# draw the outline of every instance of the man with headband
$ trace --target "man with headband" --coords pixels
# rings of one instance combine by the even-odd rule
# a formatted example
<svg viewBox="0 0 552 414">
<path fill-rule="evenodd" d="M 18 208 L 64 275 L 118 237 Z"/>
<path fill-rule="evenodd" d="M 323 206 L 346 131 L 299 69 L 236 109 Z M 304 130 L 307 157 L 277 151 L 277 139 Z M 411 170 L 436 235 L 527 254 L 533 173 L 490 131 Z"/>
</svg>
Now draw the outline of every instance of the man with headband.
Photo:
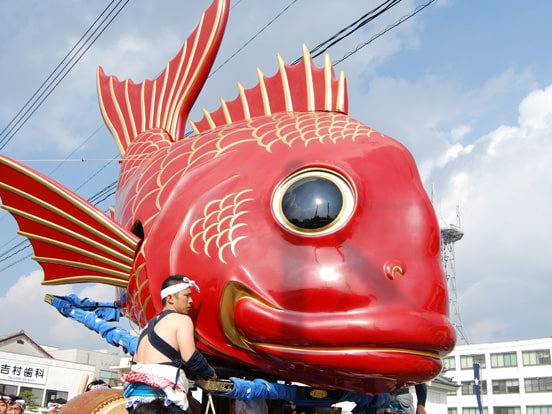
<svg viewBox="0 0 552 414">
<path fill-rule="evenodd" d="M 7 410 L 8 403 L 10 399 L 9 397 L 4 395 L 0 395 L 0 414 L 6 414 Z"/>
<path fill-rule="evenodd" d="M 49 402 L 48 402 L 47 406 L 48 410 L 48 414 L 59 414 L 60 410 L 62 409 L 63 405 L 67 403 L 66 399 L 61 398 L 57 398 L 53 400 Z"/>
<path fill-rule="evenodd" d="M 162 312 L 151 320 L 141 334 L 130 373 L 122 375 L 125 386 L 124 396 L 128 398 L 126 406 L 129 413 L 133 413 L 136 406 L 160 398 L 164 399 L 165 403 L 172 413 L 190 413 L 187 396 L 189 385 L 186 374 L 196 378 L 216 378 L 216 373 L 206 360 L 198 351 L 195 344 L 193 323 L 188 314 L 192 304 L 192 287 L 199 292 L 199 287 L 193 280 L 181 275 L 174 275 L 167 278 L 162 284 L 161 295 L 163 307 Z"/>
<path fill-rule="evenodd" d="M 25 401 L 22 397 L 18 396 L 9 396 L 7 400 L 2 399 L 7 403 L 7 407 L 5 412 L 9 414 L 19 414 L 24 413 L 26 405 Z"/>
</svg>

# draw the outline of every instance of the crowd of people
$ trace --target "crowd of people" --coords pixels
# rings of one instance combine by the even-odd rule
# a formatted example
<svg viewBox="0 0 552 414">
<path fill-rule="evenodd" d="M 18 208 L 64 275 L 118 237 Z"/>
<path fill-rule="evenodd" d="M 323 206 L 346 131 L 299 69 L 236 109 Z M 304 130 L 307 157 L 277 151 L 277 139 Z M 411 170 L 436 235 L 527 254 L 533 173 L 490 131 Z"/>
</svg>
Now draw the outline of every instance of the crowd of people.
<svg viewBox="0 0 552 414">
<path fill-rule="evenodd" d="M 7 396 L 2 395 L 0 398 L 0 414 L 7 414 L 5 413 L 13 414 L 17 414 L 24 413 L 26 405 L 25 400 L 19 396 L 15 396 L 11 395 Z"/>
<path fill-rule="evenodd" d="M 20 414 L 24 413 L 27 406 L 27 404 L 24 398 L 20 396 L 8 395 L 0 395 L 0 414 Z M 68 401 L 62 398 L 57 398 L 50 401 L 47 406 L 48 410 L 48 414 L 58 414 L 63 406 L 63 405 Z"/>
</svg>

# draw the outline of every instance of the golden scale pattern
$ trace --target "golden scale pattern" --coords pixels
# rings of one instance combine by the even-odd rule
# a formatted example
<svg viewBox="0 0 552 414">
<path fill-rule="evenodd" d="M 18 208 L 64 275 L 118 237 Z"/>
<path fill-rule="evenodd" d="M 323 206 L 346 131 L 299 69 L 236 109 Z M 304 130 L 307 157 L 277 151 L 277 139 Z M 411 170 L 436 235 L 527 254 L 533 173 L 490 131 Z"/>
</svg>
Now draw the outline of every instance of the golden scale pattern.
<svg viewBox="0 0 552 414">
<path fill-rule="evenodd" d="M 139 176 L 135 190 L 128 193 L 135 194 L 129 207 L 126 226 L 132 223 L 140 206 L 156 205 L 156 210 L 143 225 L 146 233 L 158 214 L 177 180 L 198 163 L 213 159 L 230 150 L 240 150 L 251 153 L 245 146 L 254 145 L 270 154 L 275 145 L 286 145 L 291 151 L 294 145 L 307 146 L 314 142 L 329 145 L 348 139 L 355 141 L 358 136 L 368 137 L 375 131 L 340 113 L 315 113 L 278 113 L 271 116 L 272 122 L 267 122 L 266 117 L 256 118 L 245 122 L 240 126 L 235 125 L 223 127 L 195 139 L 185 140 L 165 146 L 159 145 L 160 150 L 148 161 L 147 167 Z M 237 240 L 231 239 L 232 232 L 227 228 L 223 229 L 219 228 L 214 240 L 218 249 L 223 246 L 234 251 Z M 204 229 L 199 231 L 202 235 L 192 234 L 193 241 L 191 247 L 193 251 L 200 251 L 195 241 L 199 236 L 202 241 L 210 241 L 214 233 L 207 236 Z M 140 192 L 150 180 L 156 180 L 155 188 L 144 194 Z M 232 213 L 240 216 L 232 221 L 233 228 L 240 225 L 238 218 L 245 217 L 236 208 Z M 146 282 L 139 283 L 135 280 L 140 289 L 137 289 L 135 299 L 139 298 Z M 208 222 L 207 217 L 210 213 L 206 210 L 204 217 L 197 219 L 202 222 L 195 225 L 200 226 Z M 243 200 L 236 199 L 235 206 L 241 207 Z M 209 255 L 209 243 L 202 250 Z M 234 200 L 235 194 L 227 194 L 228 199 Z M 223 254 L 219 249 L 219 259 L 224 262 Z M 135 272 L 132 278 L 137 277 L 139 272 Z M 141 249 L 141 254 L 144 254 L 144 244 Z M 224 204 L 223 199 L 215 201 Z M 178 168 L 174 167 L 173 163 L 178 163 Z M 142 306 L 144 313 L 146 304 Z M 132 145 L 128 150 L 133 151 Z M 144 146 L 143 142 L 137 145 Z M 135 303 L 141 303 L 138 299 Z M 167 176 L 169 170 L 171 175 Z"/>
<path fill-rule="evenodd" d="M 360 136 L 366 137 L 374 133 L 372 129 L 353 120 L 346 115 L 337 113 L 316 113 L 279 113 L 272 116 L 274 123 L 268 121 L 264 118 L 256 118 L 248 121 L 241 127 L 224 127 L 196 139 L 184 140 L 164 147 L 147 161 L 147 165 L 141 172 L 134 188 L 132 202 L 126 203 L 130 211 L 126 211 L 121 216 L 127 218 L 126 227 L 130 225 L 140 207 L 150 204 L 154 200 L 156 211 L 143 225 L 145 230 L 155 220 L 176 182 L 195 165 L 218 157 L 228 150 L 240 150 L 252 153 L 246 148 L 238 147 L 254 144 L 270 153 L 273 146 L 281 143 L 292 149 L 292 145 L 302 145 L 306 147 L 312 142 L 327 144 L 335 143 L 340 140 L 350 139 L 354 141 Z M 146 193 L 142 191 L 152 179 L 156 181 L 153 189 Z"/>
</svg>

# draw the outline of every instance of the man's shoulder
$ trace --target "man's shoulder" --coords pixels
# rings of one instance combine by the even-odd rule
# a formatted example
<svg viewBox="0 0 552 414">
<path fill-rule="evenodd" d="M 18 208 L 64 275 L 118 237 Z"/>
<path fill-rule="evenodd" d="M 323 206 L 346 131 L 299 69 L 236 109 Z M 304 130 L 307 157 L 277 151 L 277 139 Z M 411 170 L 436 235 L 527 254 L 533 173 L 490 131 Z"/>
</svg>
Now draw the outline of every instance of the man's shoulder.
<svg viewBox="0 0 552 414">
<path fill-rule="evenodd" d="M 192 323 L 192 320 L 189 315 L 180 313 L 174 311 L 168 313 L 164 315 L 162 319 L 175 320 L 186 321 Z"/>
</svg>

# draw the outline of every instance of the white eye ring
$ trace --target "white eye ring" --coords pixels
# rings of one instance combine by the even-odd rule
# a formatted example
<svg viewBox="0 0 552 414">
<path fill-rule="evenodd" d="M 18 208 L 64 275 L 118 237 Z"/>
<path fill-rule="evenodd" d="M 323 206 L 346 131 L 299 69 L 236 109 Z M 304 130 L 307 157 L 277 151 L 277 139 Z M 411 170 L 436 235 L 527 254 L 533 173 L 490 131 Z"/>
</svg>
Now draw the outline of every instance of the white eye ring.
<svg viewBox="0 0 552 414">
<path fill-rule="evenodd" d="M 292 233 L 309 236 L 317 236 L 332 233 L 343 227 L 351 217 L 355 206 L 355 198 L 353 188 L 345 177 L 333 171 L 319 168 L 309 168 L 295 173 L 284 180 L 277 187 L 272 198 L 272 211 L 279 224 Z"/>
</svg>

